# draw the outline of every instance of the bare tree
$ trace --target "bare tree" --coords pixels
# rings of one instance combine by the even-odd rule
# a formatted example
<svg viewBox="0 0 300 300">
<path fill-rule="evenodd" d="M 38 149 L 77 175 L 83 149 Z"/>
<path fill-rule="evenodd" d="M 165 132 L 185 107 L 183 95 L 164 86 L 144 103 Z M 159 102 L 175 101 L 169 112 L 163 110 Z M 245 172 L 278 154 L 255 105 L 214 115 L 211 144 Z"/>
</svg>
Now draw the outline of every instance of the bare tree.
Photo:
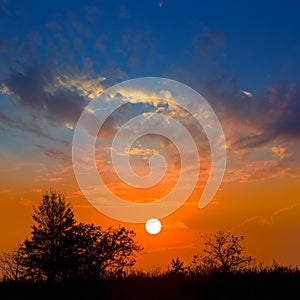
<svg viewBox="0 0 300 300">
<path fill-rule="evenodd" d="M 3 279 L 6 280 L 17 281 L 25 278 L 26 272 L 25 274 L 25 269 L 22 265 L 24 257 L 24 254 L 20 248 L 16 249 L 18 250 L 13 251 L 13 253 L 2 253 L 0 257 L 0 271 Z"/>
<path fill-rule="evenodd" d="M 231 232 L 226 233 L 222 231 L 218 231 L 217 233 L 208 235 L 201 235 L 205 242 L 204 245 L 204 255 L 195 255 L 190 269 L 197 273 L 225 273 L 240 272 L 245 270 L 254 259 L 250 256 L 246 256 L 242 255 L 244 248 L 241 244 L 245 237 L 241 236 L 236 236 L 230 233 Z"/>
</svg>

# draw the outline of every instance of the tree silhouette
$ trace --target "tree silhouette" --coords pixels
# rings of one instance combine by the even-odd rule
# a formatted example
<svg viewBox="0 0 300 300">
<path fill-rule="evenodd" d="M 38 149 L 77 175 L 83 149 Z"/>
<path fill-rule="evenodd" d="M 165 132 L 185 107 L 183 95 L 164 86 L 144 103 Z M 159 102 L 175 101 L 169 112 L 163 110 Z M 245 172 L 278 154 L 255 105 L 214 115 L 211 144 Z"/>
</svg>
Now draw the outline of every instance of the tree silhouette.
<svg viewBox="0 0 300 300">
<path fill-rule="evenodd" d="M 75 245 L 77 256 L 74 257 L 79 265 L 76 269 L 80 277 L 97 279 L 107 275 L 122 276 L 124 273 L 125 268 L 133 266 L 136 261 L 135 257 L 137 253 L 142 253 L 143 248 L 135 243 L 134 238 L 136 234 L 132 231 L 120 226 L 117 228 L 110 227 L 106 230 L 102 230 L 100 226 L 95 226 L 92 224 L 85 224 L 81 223 L 76 226 Z"/>
<path fill-rule="evenodd" d="M 36 223 L 32 226 L 31 239 L 25 240 L 22 249 L 25 254 L 24 264 L 27 269 L 28 276 L 41 279 L 45 279 L 49 282 L 52 282 L 60 278 L 65 275 L 73 255 L 74 251 L 72 240 L 73 240 L 75 223 L 74 214 L 71 208 L 70 203 L 66 204 L 64 195 L 58 194 L 52 191 L 43 195 L 40 205 L 34 209 L 33 219 Z"/>
<path fill-rule="evenodd" d="M 244 240 L 244 236 L 236 236 L 230 233 L 231 232 L 226 233 L 222 231 L 218 231 L 217 233 L 208 235 L 201 235 L 205 242 L 204 245 L 204 250 L 203 250 L 205 254 L 201 256 L 195 254 L 192 264 L 191 268 L 194 272 L 199 273 L 222 273 L 239 272 L 244 270 L 254 259 L 250 256 L 243 256 L 242 253 L 244 251 L 244 247 L 240 244 Z"/>
<path fill-rule="evenodd" d="M 115 229 L 111 227 L 104 231 L 98 226 L 91 224 L 76 223 L 70 203 L 66 203 L 64 195 L 58 194 L 52 191 L 43 195 L 40 205 L 34 209 L 33 219 L 36 223 L 32 226 L 31 239 L 26 239 L 20 249 L 24 253 L 23 264 L 27 272 L 27 276 L 35 280 L 45 280 L 51 283 L 57 281 L 63 281 L 75 278 L 92 278 L 97 279 L 102 277 L 108 273 L 118 274 L 122 273 L 127 266 L 132 266 L 135 262 L 135 256 L 136 252 L 141 252 L 142 248 L 135 243 L 134 239 L 135 233 L 122 227 Z"/>
</svg>

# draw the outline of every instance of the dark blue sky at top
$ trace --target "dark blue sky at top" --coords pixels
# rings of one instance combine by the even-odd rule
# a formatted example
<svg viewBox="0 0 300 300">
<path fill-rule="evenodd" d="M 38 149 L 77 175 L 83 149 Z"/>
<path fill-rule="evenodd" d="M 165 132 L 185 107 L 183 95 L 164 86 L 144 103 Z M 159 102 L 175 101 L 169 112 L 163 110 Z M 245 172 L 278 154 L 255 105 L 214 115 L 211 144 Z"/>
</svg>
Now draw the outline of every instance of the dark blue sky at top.
<svg viewBox="0 0 300 300">
<path fill-rule="evenodd" d="M 154 0 L 134 1 L 30 1 L 2 1 L 1 22 L 1 38 L 3 47 L 11 47 L 17 60 L 23 56 L 41 60 L 54 57 L 63 64 L 64 60 L 69 61 L 72 53 L 72 63 L 81 68 L 85 68 L 86 61 L 92 61 L 94 71 L 101 73 L 106 68 L 119 68 L 125 71 L 129 78 L 144 76 L 165 76 L 189 82 L 189 78 L 198 78 L 217 73 L 235 78 L 242 88 L 254 90 L 266 87 L 280 81 L 288 80 L 295 81 L 299 76 L 300 29 L 299 14 L 300 5 L 298 1 L 161 1 Z M 56 49 L 65 48 L 65 53 L 58 58 L 50 43 L 56 45 Z M 40 33 L 39 41 L 33 34 Z M 66 41 L 62 41 L 61 37 L 65 37 Z"/>
<path fill-rule="evenodd" d="M 149 76 L 164 77 L 177 80 L 190 86 L 203 95 L 212 105 L 222 122 L 235 130 L 232 145 L 238 149 L 261 147 L 276 140 L 284 141 L 300 137 L 299 111 L 300 107 L 300 40 L 299 1 L 191 1 L 158 0 L 106 1 L 102 0 L 76 1 L 0 0 L 0 92 L 0 130 L 8 135 L 3 138 L 2 145 L 9 143 L 16 145 L 12 131 L 16 130 L 20 134 L 26 132 L 32 137 L 45 139 L 50 143 L 55 141 L 58 135 L 71 140 L 72 132 L 65 126 L 75 125 L 81 113 L 91 98 L 87 97 L 90 89 L 96 91 L 98 85 L 105 88 L 123 80 Z M 248 123 L 247 132 L 242 135 L 238 129 Z M 55 126 L 62 128 L 59 134 Z M 251 94 L 243 93 L 248 90 Z"/>
</svg>

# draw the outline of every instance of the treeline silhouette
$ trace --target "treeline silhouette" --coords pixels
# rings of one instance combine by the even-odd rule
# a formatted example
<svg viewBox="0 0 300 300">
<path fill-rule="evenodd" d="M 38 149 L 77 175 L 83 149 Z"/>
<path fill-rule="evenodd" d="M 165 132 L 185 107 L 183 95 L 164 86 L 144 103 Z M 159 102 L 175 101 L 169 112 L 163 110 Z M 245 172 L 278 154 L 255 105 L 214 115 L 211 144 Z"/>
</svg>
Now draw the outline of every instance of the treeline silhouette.
<svg viewBox="0 0 300 300">
<path fill-rule="evenodd" d="M 133 269 L 138 254 L 143 254 L 143 248 L 135 240 L 135 233 L 123 227 L 103 229 L 99 226 L 77 222 L 70 203 L 66 203 L 65 196 L 51 190 L 43 195 L 40 204 L 34 208 L 32 229 L 30 238 L 26 239 L 13 253 L 3 253 L 0 258 L 0 270 L 2 274 L 0 285 L 0 299 L 115 299 L 269 299 L 278 299 L 296 295 L 300 293 L 300 273 L 297 267 L 285 266 L 278 263 L 274 260 L 272 266 L 266 266 L 262 263 L 258 263 L 253 257 L 244 255 L 243 236 L 237 236 L 229 232 L 219 231 L 209 235 L 202 235 L 204 246 L 202 253 L 194 256 L 192 262 L 187 265 L 178 257 L 172 259 L 168 266 L 168 270 L 163 272 L 144 272 Z"/>
</svg>

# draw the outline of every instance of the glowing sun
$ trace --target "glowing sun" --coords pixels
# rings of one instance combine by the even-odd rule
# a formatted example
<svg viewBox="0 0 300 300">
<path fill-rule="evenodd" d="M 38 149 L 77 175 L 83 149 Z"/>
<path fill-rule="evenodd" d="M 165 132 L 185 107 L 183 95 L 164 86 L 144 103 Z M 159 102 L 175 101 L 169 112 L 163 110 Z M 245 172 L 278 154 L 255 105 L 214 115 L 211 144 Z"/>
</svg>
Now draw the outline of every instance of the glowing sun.
<svg viewBox="0 0 300 300">
<path fill-rule="evenodd" d="M 148 220 L 147 221 L 145 225 L 146 231 L 150 234 L 158 234 L 161 230 L 161 226 L 162 228 L 161 222 L 157 219 L 153 218 Z"/>
</svg>

